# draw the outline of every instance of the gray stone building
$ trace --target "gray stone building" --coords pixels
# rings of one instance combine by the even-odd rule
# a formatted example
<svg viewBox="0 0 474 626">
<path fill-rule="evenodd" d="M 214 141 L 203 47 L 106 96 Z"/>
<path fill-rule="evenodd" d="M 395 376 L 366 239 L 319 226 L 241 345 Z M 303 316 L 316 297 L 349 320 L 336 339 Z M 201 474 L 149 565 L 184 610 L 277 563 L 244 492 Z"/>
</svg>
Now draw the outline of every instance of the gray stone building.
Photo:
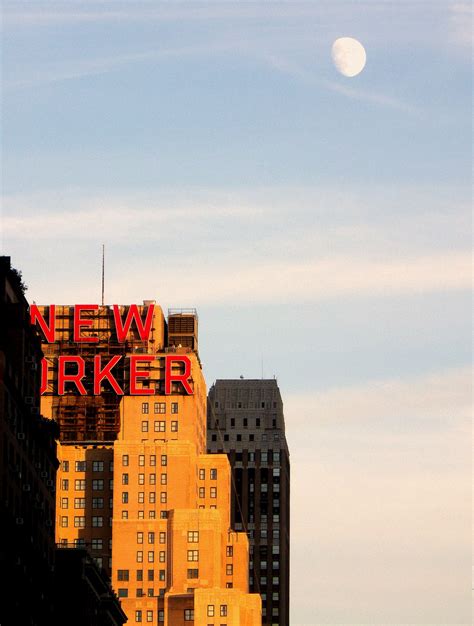
<svg viewBox="0 0 474 626">
<path fill-rule="evenodd" d="M 289 626 L 289 542 L 290 520 L 290 467 L 288 446 L 286 440 L 282 398 L 275 379 L 241 379 L 219 380 L 210 388 L 208 399 L 208 426 L 207 430 L 208 452 L 213 453 L 227 453 L 232 469 L 232 526 L 237 530 L 247 531 L 250 541 L 250 591 L 262 594 L 262 624 L 270 626 Z"/>
</svg>

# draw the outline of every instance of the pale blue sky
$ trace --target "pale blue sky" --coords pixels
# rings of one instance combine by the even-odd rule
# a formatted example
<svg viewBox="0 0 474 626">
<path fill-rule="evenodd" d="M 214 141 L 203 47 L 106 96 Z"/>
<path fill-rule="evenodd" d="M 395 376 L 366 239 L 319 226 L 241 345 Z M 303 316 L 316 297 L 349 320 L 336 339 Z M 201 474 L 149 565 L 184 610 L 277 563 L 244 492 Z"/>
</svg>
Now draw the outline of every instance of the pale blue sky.
<svg viewBox="0 0 474 626">
<path fill-rule="evenodd" d="M 59 303 L 100 301 L 100 244 L 107 246 L 106 301 L 128 303 L 154 298 L 164 307 L 197 306 L 200 316 L 200 352 L 209 386 L 216 377 L 259 376 L 276 374 L 284 397 L 292 464 L 292 626 L 332 624 L 470 624 L 469 484 L 470 332 L 471 5 L 465 2 L 431 1 L 145 3 L 141 2 L 15 2 L 3 4 L 3 251 L 24 274 L 30 300 Z M 367 50 L 367 68 L 352 80 L 337 73 L 329 56 L 333 40 L 344 35 L 358 38 Z"/>
</svg>

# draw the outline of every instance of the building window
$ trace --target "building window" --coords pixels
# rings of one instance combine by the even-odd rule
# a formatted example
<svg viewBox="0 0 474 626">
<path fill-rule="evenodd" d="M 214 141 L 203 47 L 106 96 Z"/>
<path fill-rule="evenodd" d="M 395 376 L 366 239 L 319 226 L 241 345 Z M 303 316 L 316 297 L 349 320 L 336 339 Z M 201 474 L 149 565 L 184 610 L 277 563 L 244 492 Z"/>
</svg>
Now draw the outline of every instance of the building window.
<svg viewBox="0 0 474 626">
<path fill-rule="evenodd" d="M 138 492 L 138 503 L 142 504 L 143 502 L 144 504 L 144 492 Z"/>
<path fill-rule="evenodd" d="M 85 539 L 83 538 L 75 538 L 74 541 L 74 546 L 77 547 L 85 547 Z M 67 541 L 66 539 L 66 543 L 67 545 Z"/>
<path fill-rule="evenodd" d="M 128 485 L 129 483 L 129 474 L 127 473 L 123 473 L 122 476 L 122 484 L 124 485 Z"/>
<path fill-rule="evenodd" d="M 65 472 L 69 472 L 69 461 L 65 460 L 66 461 L 62 461 L 61 466 L 62 464 L 62 471 Z"/>
<path fill-rule="evenodd" d="M 147 616 L 146 618 L 147 622 L 153 622 L 153 611 L 151 610 L 147 610 L 146 614 Z"/>
<path fill-rule="evenodd" d="M 149 582 L 154 581 L 154 570 L 152 569 L 147 571 L 147 579 Z"/>
<path fill-rule="evenodd" d="M 156 474 L 153 473 L 149 475 L 149 484 L 151 485 L 155 485 L 156 483 Z"/>
<path fill-rule="evenodd" d="M 93 498 L 92 501 L 92 508 L 95 509 L 102 509 L 104 506 L 104 499 L 102 498 Z"/>
<path fill-rule="evenodd" d="M 211 604 L 207 605 L 207 616 L 210 617 L 214 617 L 215 615 L 215 606 Z"/>
<path fill-rule="evenodd" d="M 149 503 L 154 504 L 156 501 L 156 492 L 150 492 L 149 495 Z"/>
<path fill-rule="evenodd" d="M 141 422 L 141 432 L 148 432 L 148 422 L 149 421 L 145 420 Z"/>
<path fill-rule="evenodd" d="M 145 483 L 145 475 L 144 473 L 140 473 L 138 476 L 138 484 L 140 485 L 144 485 Z"/>
<path fill-rule="evenodd" d="M 199 551 L 197 550 L 188 550 L 187 553 L 187 560 L 188 562 L 193 561 L 198 561 L 199 559 Z"/>
<path fill-rule="evenodd" d="M 217 480 L 217 470 L 216 468 L 212 468 L 211 470 L 210 468 L 210 479 L 213 480 Z"/>
<path fill-rule="evenodd" d="M 167 466 L 167 455 L 161 455 L 161 466 Z"/>
<path fill-rule="evenodd" d="M 163 609 L 159 609 L 158 612 L 158 622 L 164 622 L 164 611 Z"/>
<path fill-rule="evenodd" d="M 143 551 L 137 551 L 136 554 L 136 562 L 141 563 L 143 562 Z"/>
<path fill-rule="evenodd" d="M 75 516 L 74 519 L 74 527 L 79 528 L 85 528 L 85 517 L 83 516 Z"/>
<path fill-rule="evenodd" d="M 199 498 L 205 498 L 205 487 L 199 487 Z"/>
<path fill-rule="evenodd" d="M 101 550 L 103 546 L 103 540 L 100 538 L 93 538 L 92 541 L 92 549 L 95 550 Z"/>
<path fill-rule="evenodd" d="M 94 479 L 92 482 L 92 489 L 96 491 L 99 490 L 103 490 L 104 486 L 104 482 L 103 479 Z"/>
<path fill-rule="evenodd" d="M 101 516 L 92 516 L 92 526 L 95 527 L 103 527 L 103 517 Z"/>
<path fill-rule="evenodd" d="M 155 402 L 154 405 L 154 413 L 157 414 L 165 414 L 166 412 L 166 404 L 163 402 Z"/>
<path fill-rule="evenodd" d="M 128 512 L 127 510 L 123 510 L 121 516 L 122 519 L 128 519 Z"/>
<path fill-rule="evenodd" d="M 210 497 L 213 498 L 217 498 L 217 488 L 215 487 L 210 487 Z"/>
<path fill-rule="evenodd" d="M 194 621 L 194 609 L 185 609 L 184 612 L 184 621 Z"/>
<path fill-rule="evenodd" d="M 199 470 L 199 478 L 200 480 L 204 480 L 205 478 L 205 469 L 201 468 Z"/>
<path fill-rule="evenodd" d="M 147 556 L 149 564 L 154 562 L 154 552 L 152 551 L 148 551 L 148 555 Z"/>
<path fill-rule="evenodd" d="M 167 483 L 167 475 L 166 473 L 162 473 L 160 478 L 160 482 L 162 485 L 166 485 Z"/>
<path fill-rule="evenodd" d="M 153 544 L 155 543 L 155 533 L 153 532 L 148 532 L 148 543 Z"/>
<path fill-rule="evenodd" d="M 60 519 L 60 526 L 63 528 L 67 528 L 68 526 L 68 517 L 66 516 L 62 516 Z"/>
<path fill-rule="evenodd" d="M 231 564 L 227 564 L 226 567 L 226 575 L 233 575 L 233 565 Z"/>
<path fill-rule="evenodd" d="M 141 569 L 137 570 L 136 571 L 136 580 L 139 581 L 143 581 L 143 570 Z"/>
<path fill-rule="evenodd" d="M 159 580 L 161 581 L 165 581 L 165 571 L 164 569 L 160 569 L 159 572 Z"/>
<path fill-rule="evenodd" d="M 168 515 L 167 516 L 167 511 L 163 510 L 164 511 L 160 511 L 160 519 L 167 519 Z"/>
<path fill-rule="evenodd" d="M 143 402 L 142 405 L 142 414 L 148 414 L 149 412 L 149 403 L 147 402 Z"/>
<path fill-rule="evenodd" d="M 150 466 L 156 466 L 156 455 L 150 455 L 150 463 L 149 461 Z"/>
<path fill-rule="evenodd" d="M 139 455 L 139 466 L 144 466 L 145 464 L 145 456 L 143 455 Z"/>
<path fill-rule="evenodd" d="M 171 432 L 178 432 L 178 421 L 174 420 L 172 421 L 171 422 Z"/>
<path fill-rule="evenodd" d="M 61 482 L 61 487 L 64 491 L 68 490 L 69 486 L 69 480 L 67 479 L 63 479 Z"/>
<path fill-rule="evenodd" d="M 166 552 L 164 551 L 160 551 L 159 554 L 159 562 L 165 562 L 166 558 Z"/>
<path fill-rule="evenodd" d="M 143 532 L 137 532 L 137 542 L 138 544 L 142 544 L 143 542 Z"/>
<path fill-rule="evenodd" d="M 122 465 L 124 466 L 128 466 L 129 464 L 129 455 L 124 454 L 123 456 L 122 454 Z"/>
<path fill-rule="evenodd" d="M 104 462 L 102 461 L 93 461 L 92 466 L 93 473 L 94 472 L 103 472 L 104 470 Z"/>
<path fill-rule="evenodd" d="M 166 422 L 164 421 L 155 421 L 154 424 L 154 431 L 157 432 L 165 432 L 166 428 Z"/>
<path fill-rule="evenodd" d="M 155 519 L 156 515 L 155 516 L 155 511 L 151 511 L 150 509 L 149 514 L 149 519 Z"/>
<path fill-rule="evenodd" d="M 178 412 L 178 403 L 174 402 L 172 403 L 171 404 L 171 413 L 173 414 L 177 414 Z"/>
<path fill-rule="evenodd" d="M 129 570 L 127 569 L 121 570 L 123 569 L 119 569 L 118 571 L 117 569 L 117 579 L 120 581 L 129 581 Z"/>
<path fill-rule="evenodd" d="M 227 546 L 226 549 L 226 556 L 228 557 L 232 557 L 233 555 L 233 546 Z"/>
<path fill-rule="evenodd" d="M 197 569 L 188 569 L 187 572 L 187 578 L 190 579 L 195 579 L 199 578 L 199 570 Z"/>
<path fill-rule="evenodd" d="M 62 499 L 61 497 L 61 508 L 66 509 L 68 508 L 68 499 L 67 497 L 63 497 Z"/>
<path fill-rule="evenodd" d="M 162 544 L 166 543 L 166 532 L 162 531 L 159 534 L 159 543 Z"/>
<path fill-rule="evenodd" d="M 86 461 L 76 461 L 75 464 L 75 471 L 78 472 L 85 472 L 86 470 Z"/>
<path fill-rule="evenodd" d="M 225 604 L 221 605 L 220 606 L 220 616 L 223 617 L 227 616 L 227 605 Z"/>
<path fill-rule="evenodd" d="M 188 531 L 187 536 L 187 541 L 190 543 L 195 543 L 199 542 L 199 531 Z"/>
<path fill-rule="evenodd" d="M 142 611 L 140 610 L 136 610 L 135 613 L 135 621 L 138 622 L 142 622 Z"/>
</svg>

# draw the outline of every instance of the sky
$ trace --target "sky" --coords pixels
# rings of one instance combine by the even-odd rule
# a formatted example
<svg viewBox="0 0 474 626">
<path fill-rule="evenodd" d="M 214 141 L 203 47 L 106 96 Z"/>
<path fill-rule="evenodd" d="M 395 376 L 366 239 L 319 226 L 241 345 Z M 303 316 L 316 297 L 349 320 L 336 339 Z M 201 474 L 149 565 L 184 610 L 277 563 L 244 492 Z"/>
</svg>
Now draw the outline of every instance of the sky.
<svg viewBox="0 0 474 626">
<path fill-rule="evenodd" d="M 291 575 L 291 626 L 376 624 L 461 625 L 471 624 L 471 426 L 471 19 L 471 3 L 442 0 L 266 2 L 28 2 L 4 0 L 3 11 L 2 82 L 2 251 L 23 274 L 29 300 L 44 303 L 100 303 L 101 245 L 106 246 L 106 302 L 128 304 L 154 298 L 163 308 L 196 307 L 199 313 L 201 358 L 208 386 L 217 378 L 276 376 L 283 397 L 292 468 Z M 350 79 L 337 72 L 330 57 L 334 39 L 355 36 L 366 48 L 367 65 L 359 75 Z"/>
</svg>

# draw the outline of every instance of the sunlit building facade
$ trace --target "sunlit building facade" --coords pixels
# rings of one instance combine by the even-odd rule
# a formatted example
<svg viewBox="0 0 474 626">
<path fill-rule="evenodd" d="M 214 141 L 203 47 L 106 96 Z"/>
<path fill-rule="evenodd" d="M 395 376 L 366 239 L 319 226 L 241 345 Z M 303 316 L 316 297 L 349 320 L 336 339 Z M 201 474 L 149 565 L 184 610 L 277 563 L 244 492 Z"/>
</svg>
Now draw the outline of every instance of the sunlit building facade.
<svg viewBox="0 0 474 626">
<path fill-rule="evenodd" d="M 102 306 L 78 314 L 74 306 L 39 307 L 45 330 L 52 330 L 54 314 L 54 341 L 44 341 L 43 349 L 48 360 L 47 384 L 42 397 L 42 413 L 58 421 L 60 432 L 56 536 L 59 544 L 86 548 L 111 576 L 113 584 L 130 624 L 150 623 L 174 626 L 201 625 L 256 626 L 261 623 L 261 596 L 249 593 L 249 547 L 247 534 L 232 530 L 230 519 L 231 501 L 230 466 L 226 455 L 206 455 L 206 412 L 207 392 L 198 353 L 197 316 L 194 310 L 170 311 L 167 320 L 154 301 L 147 301 L 136 309 L 137 319 L 129 318 L 131 308 Z M 77 319 L 87 320 L 78 336 Z M 97 376 L 110 363 L 109 375 Z M 81 335 L 90 341 L 77 341 Z"/>
</svg>

